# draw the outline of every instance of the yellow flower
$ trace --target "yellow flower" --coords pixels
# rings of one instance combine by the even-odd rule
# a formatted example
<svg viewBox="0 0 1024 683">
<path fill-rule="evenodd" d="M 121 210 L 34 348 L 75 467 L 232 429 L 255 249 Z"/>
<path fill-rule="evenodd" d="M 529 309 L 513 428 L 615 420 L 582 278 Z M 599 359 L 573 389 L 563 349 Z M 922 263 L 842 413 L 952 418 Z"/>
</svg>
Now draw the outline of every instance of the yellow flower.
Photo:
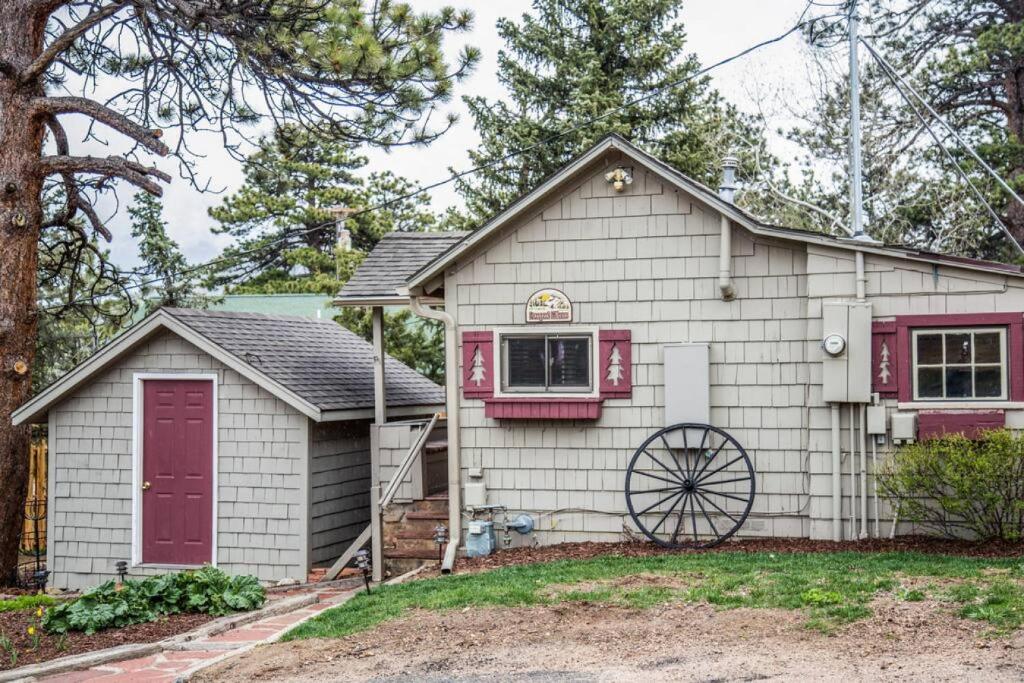
<svg viewBox="0 0 1024 683">
<path fill-rule="evenodd" d="M 28 635 L 33 636 L 34 636 L 36 632 L 36 628 L 33 626 L 29 626 L 27 630 L 28 630 Z"/>
<path fill-rule="evenodd" d="M 42 607 L 39 607 L 36 612 L 36 616 L 41 618 L 42 617 L 44 612 Z"/>
</svg>

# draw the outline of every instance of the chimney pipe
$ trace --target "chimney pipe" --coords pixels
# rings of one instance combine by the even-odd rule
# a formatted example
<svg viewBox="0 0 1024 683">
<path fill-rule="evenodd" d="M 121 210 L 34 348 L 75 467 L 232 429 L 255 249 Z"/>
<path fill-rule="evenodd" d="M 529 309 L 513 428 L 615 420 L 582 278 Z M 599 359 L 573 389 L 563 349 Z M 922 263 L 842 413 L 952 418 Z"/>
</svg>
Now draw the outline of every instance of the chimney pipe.
<svg viewBox="0 0 1024 683">
<path fill-rule="evenodd" d="M 735 297 L 735 291 L 731 278 L 731 226 L 728 218 L 725 213 L 721 213 L 720 260 L 719 285 L 721 297 L 724 301 L 732 301 Z M 723 173 L 722 180 L 719 190 L 719 197 L 731 206 L 734 202 L 736 185 L 736 170 L 739 162 L 735 157 L 729 156 L 723 159 L 722 163 Z"/>
</svg>

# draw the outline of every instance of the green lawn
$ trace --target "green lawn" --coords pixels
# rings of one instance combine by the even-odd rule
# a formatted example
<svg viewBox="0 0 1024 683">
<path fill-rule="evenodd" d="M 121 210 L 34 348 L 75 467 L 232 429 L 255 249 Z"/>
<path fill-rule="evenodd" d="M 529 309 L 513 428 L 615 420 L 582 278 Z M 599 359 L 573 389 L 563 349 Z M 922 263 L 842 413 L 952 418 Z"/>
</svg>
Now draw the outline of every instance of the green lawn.
<svg viewBox="0 0 1024 683">
<path fill-rule="evenodd" d="M 803 610 L 809 627 L 827 632 L 840 625 L 870 616 L 872 598 L 887 595 L 906 602 L 933 599 L 947 603 L 952 614 L 989 623 L 994 633 L 1005 633 L 1024 625 L 1024 559 L 984 559 L 904 553 L 830 553 L 786 554 L 724 552 L 632 558 L 613 556 L 592 559 L 507 567 L 483 573 L 434 578 L 375 589 L 372 594 L 362 594 L 294 629 L 284 639 L 342 637 L 404 615 L 410 609 L 444 610 L 491 606 L 514 607 L 584 601 L 644 609 L 668 603 L 703 602 L 725 609 L 741 607 Z"/>
</svg>

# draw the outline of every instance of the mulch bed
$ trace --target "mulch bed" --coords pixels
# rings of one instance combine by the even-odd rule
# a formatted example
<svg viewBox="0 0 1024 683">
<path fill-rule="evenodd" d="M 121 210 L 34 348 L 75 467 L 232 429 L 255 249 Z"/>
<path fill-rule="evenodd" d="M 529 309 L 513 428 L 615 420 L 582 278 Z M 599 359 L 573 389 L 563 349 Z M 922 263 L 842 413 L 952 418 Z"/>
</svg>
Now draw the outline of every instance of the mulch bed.
<svg viewBox="0 0 1024 683">
<path fill-rule="evenodd" d="M 724 552 L 738 552 L 815 553 L 852 551 L 857 552 L 910 552 L 971 557 L 1024 557 L 1024 542 L 972 542 L 920 536 L 902 536 L 895 539 L 872 539 L 836 542 L 798 538 L 780 538 L 746 539 L 730 541 L 711 549 L 667 549 L 652 543 L 635 542 L 605 543 L 588 542 L 570 543 L 536 547 L 524 547 L 500 550 L 490 556 L 459 559 L 455 570 L 461 573 L 478 571 L 506 566 L 565 560 L 579 560 L 610 555 L 630 557 L 643 557 L 667 554 Z"/>
<path fill-rule="evenodd" d="M 88 636 L 80 632 L 70 632 L 63 638 L 42 632 L 35 609 L 0 613 L 0 633 L 10 639 L 17 651 L 17 661 L 13 664 L 9 652 L 0 649 L 0 671 L 76 654 L 85 653 L 128 644 L 150 643 L 197 628 L 215 618 L 207 614 L 194 613 L 170 615 L 148 623 L 134 625 L 118 629 L 108 629 Z M 27 632 L 29 626 L 35 626 L 40 636 L 38 649 L 34 649 L 33 639 Z"/>
</svg>

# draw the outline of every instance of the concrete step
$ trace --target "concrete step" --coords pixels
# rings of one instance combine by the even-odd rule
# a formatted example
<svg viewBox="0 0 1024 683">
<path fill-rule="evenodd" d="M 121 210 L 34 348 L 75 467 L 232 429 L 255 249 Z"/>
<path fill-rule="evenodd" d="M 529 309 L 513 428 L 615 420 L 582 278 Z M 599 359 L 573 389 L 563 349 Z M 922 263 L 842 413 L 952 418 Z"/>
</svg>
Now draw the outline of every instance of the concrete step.
<svg viewBox="0 0 1024 683">
<path fill-rule="evenodd" d="M 424 450 L 428 452 L 434 452 L 447 451 L 448 447 L 448 441 L 446 440 L 435 440 L 429 441 L 424 445 Z"/>
</svg>

